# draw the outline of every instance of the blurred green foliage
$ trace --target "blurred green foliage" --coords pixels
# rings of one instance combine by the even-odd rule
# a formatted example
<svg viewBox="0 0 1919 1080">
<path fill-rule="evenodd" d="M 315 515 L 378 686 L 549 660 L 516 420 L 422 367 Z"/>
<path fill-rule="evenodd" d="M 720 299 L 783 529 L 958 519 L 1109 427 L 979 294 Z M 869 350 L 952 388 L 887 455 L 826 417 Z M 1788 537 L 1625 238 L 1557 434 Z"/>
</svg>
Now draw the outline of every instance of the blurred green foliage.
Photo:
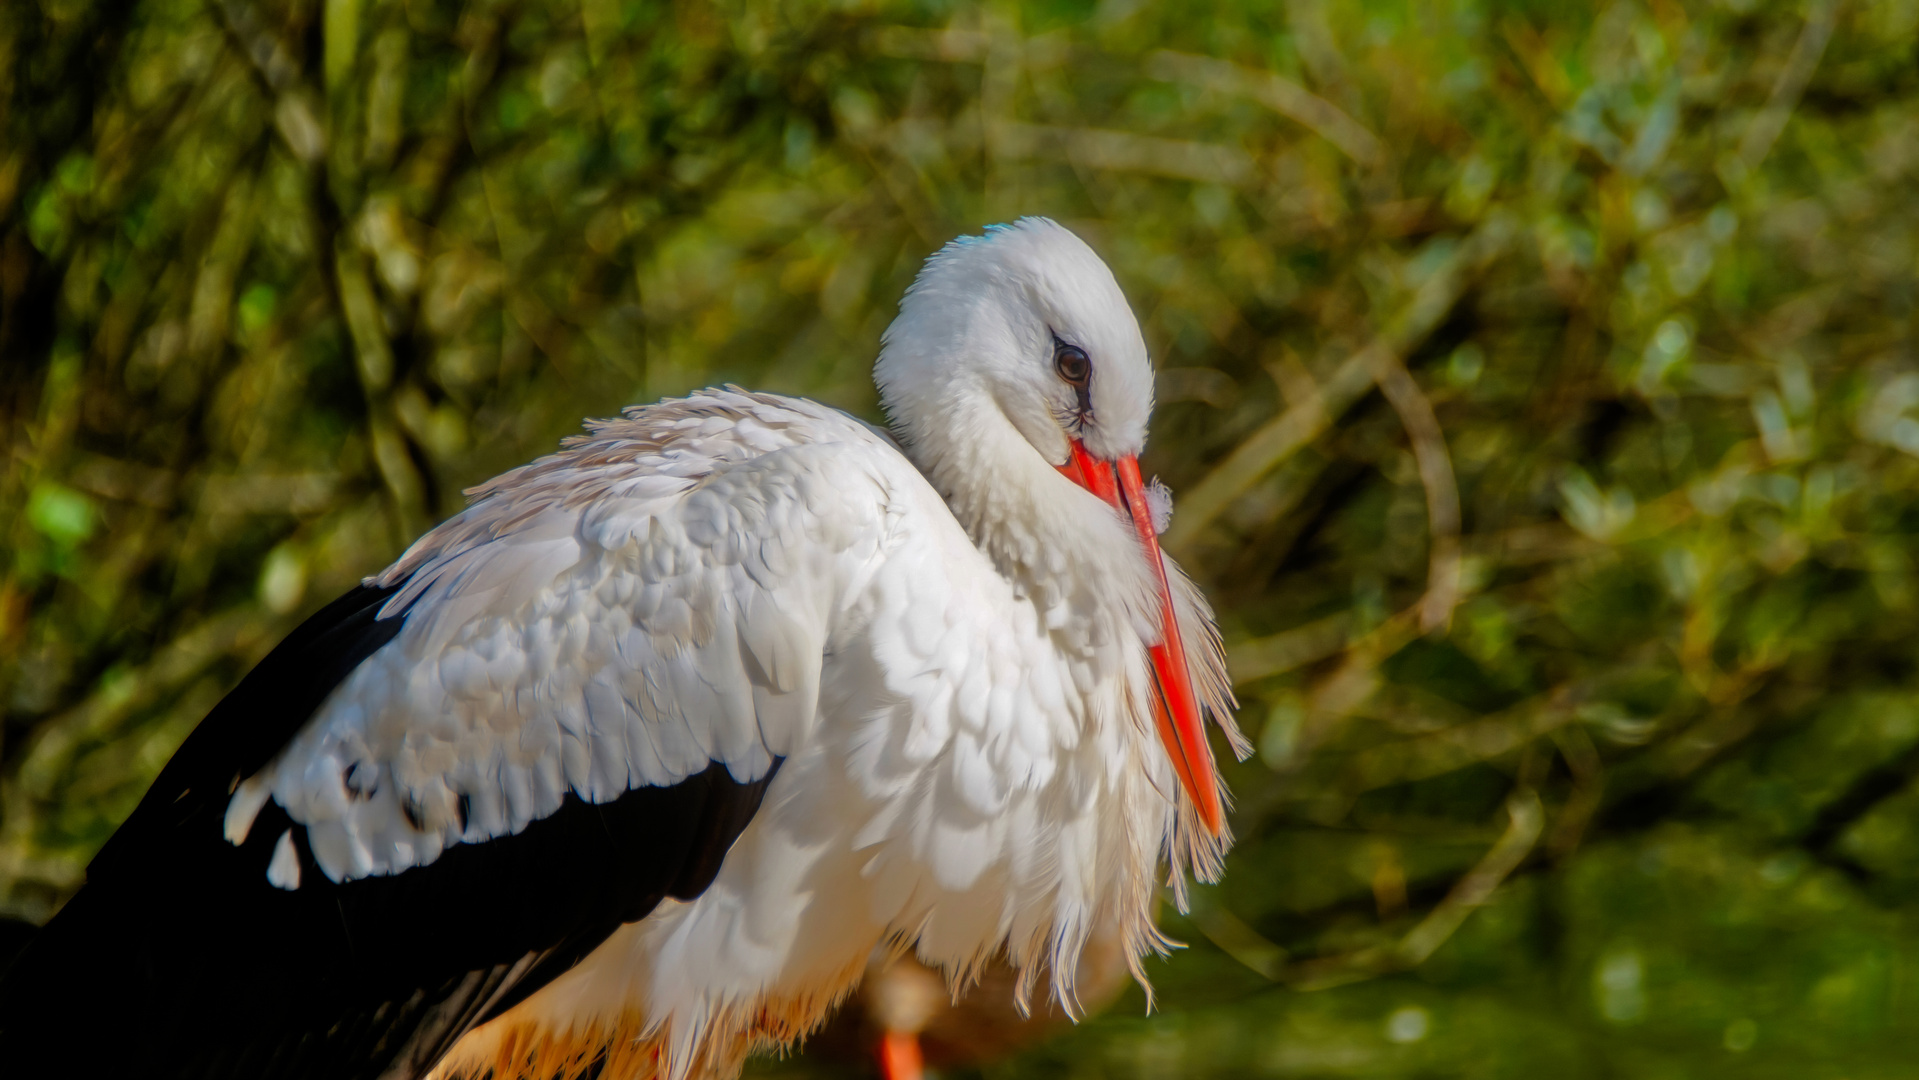
<svg viewBox="0 0 1919 1080">
<path fill-rule="evenodd" d="M 459 488 L 547 449 L 582 416 L 724 380 L 815 396 L 872 417 L 876 340 L 921 258 L 950 236 L 1028 212 L 1054 215 L 1094 241 L 1134 299 L 1162 373 L 1151 464 L 1183 496 L 1168 544 L 1219 602 L 1257 758 L 1230 768 L 1240 840 L 1225 881 L 1167 924 L 1193 947 L 1158 967 L 1159 1012 L 1131 998 L 985 1076 L 1906 1076 L 1919 1056 L 1919 576 L 1919 357 L 1913 353 L 1919 219 L 1919 0 L 1268 3 L 706 4 L 621 0 L 41 0 L 0 10 L 0 569 L 0 908 L 35 919 L 53 910 L 186 732 L 282 632 L 460 504 Z M 805 1056 L 764 1071 L 829 1075 Z"/>
</svg>

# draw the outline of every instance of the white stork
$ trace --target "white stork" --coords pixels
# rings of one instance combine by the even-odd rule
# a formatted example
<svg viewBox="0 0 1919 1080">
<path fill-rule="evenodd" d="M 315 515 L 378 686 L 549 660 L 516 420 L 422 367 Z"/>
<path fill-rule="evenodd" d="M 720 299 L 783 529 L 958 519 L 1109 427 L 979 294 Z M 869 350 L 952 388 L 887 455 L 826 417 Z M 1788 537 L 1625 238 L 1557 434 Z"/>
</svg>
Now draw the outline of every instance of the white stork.
<svg viewBox="0 0 1919 1080">
<path fill-rule="evenodd" d="M 89 868 L 87 882 L 0 983 L 0 1058 L 10 1074 L 263 1078 L 727 1077 L 755 1050 L 785 1046 L 814 1028 L 860 977 L 875 949 L 910 950 L 960 988 L 995 954 L 1072 1010 L 1077 959 L 1093 935 L 1116 935 L 1131 969 L 1165 944 L 1152 919 L 1164 861 L 1174 882 L 1216 875 L 1228 839 L 1202 705 L 1243 755 L 1211 610 L 1155 540 L 1170 501 L 1137 468 L 1152 403 L 1152 371 L 1137 323 L 1109 270 L 1084 242 L 1052 221 L 1030 218 L 952 242 L 928 260 L 885 336 L 875 375 L 896 438 L 818 403 L 727 388 L 627 410 L 544 458 L 473 489 L 466 509 L 293 632 L 197 728 Z"/>
</svg>

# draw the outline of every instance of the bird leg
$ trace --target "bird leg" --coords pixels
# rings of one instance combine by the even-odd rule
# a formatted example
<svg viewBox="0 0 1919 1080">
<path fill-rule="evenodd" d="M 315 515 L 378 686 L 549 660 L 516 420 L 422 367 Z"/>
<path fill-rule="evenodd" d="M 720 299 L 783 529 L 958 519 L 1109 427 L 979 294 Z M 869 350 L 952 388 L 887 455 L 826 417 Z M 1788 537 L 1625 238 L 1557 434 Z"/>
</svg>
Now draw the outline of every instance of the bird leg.
<svg viewBox="0 0 1919 1080">
<path fill-rule="evenodd" d="M 883 1080 L 922 1080 L 924 1064 L 919 1035 L 935 1017 L 949 1009 L 951 1004 L 946 986 L 939 975 L 910 956 L 903 956 L 870 970 L 864 991 L 869 1015 L 883 1033 L 876 1051 Z"/>
<path fill-rule="evenodd" d="M 880 1068 L 883 1080 L 923 1080 L 923 1060 L 918 1035 L 912 1032 L 888 1031 L 883 1034 L 878 1050 Z"/>
</svg>

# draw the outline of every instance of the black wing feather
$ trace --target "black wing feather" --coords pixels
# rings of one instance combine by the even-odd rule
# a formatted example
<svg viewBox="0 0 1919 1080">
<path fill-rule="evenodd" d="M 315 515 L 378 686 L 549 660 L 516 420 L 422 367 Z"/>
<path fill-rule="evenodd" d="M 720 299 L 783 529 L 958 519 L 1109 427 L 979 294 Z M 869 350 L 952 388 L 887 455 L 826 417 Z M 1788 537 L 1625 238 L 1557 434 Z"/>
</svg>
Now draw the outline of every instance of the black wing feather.
<svg viewBox="0 0 1919 1080">
<path fill-rule="evenodd" d="M 728 849 L 756 812 L 777 767 L 755 782 L 739 783 L 718 763 L 676 785 L 635 789 L 598 806 L 568 794 L 561 809 L 509 837 L 450 847 L 427 866 L 341 884 L 330 883 L 313 860 L 303 829 L 270 801 L 237 849 L 222 836 L 232 786 L 268 763 L 352 669 L 397 635 L 405 616 L 377 617 L 395 590 L 361 587 L 311 617 L 268 655 L 186 740 L 136 810 L 90 865 L 87 884 L 21 953 L 0 983 L 0 1058 L 10 1075 L 99 1075 L 262 1080 L 344 1080 L 424 1073 L 466 1030 L 518 1002 L 584 958 L 622 924 L 645 917 L 663 898 L 692 899 L 710 886 Z M 280 836 L 290 830 L 302 866 L 301 889 L 272 887 L 265 872 Z"/>
</svg>

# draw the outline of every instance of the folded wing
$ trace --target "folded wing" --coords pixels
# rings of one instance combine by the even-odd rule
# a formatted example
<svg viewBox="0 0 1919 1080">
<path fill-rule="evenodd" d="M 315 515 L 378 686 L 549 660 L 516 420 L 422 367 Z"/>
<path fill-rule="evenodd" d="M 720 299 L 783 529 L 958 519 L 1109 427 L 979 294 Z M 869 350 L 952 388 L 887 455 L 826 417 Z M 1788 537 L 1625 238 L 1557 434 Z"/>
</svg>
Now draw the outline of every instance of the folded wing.
<svg viewBox="0 0 1919 1080">
<path fill-rule="evenodd" d="M 466 1030 L 532 992 L 667 897 L 690 899 L 708 886 L 787 756 L 815 724 L 821 663 L 838 608 L 884 555 L 889 533 L 888 444 L 866 426 L 810 403 L 721 391 L 630 412 L 548 458 L 475 489 L 469 509 L 427 536 L 388 571 L 318 613 L 271 653 L 200 725 L 89 869 L 89 881 L 0 982 L 0 1060 L 55 1069 L 84 1052 L 91 1069 L 157 1077 L 418 1076 Z"/>
</svg>

